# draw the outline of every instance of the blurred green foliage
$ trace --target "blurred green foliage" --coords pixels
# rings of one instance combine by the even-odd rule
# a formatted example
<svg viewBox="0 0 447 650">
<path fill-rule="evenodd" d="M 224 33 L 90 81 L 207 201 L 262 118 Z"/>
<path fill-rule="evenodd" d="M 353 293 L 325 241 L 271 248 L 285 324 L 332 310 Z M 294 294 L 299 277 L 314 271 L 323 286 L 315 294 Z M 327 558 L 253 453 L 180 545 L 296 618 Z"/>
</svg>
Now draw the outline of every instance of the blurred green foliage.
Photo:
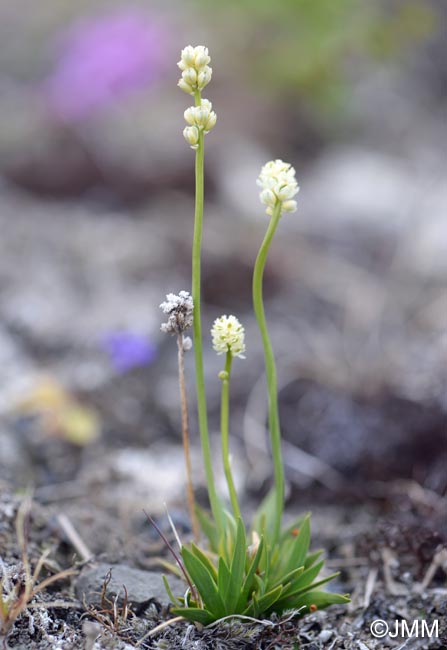
<svg viewBox="0 0 447 650">
<path fill-rule="evenodd" d="M 406 49 L 427 40 L 435 31 L 437 22 L 436 7 L 426 0 L 287 0 L 228 0 L 220 5 L 213 0 L 194 0 L 209 16 L 210 21 L 231 34 L 231 47 L 239 50 L 241 61 L 247 60 L 247 75 L 251 75 L 256 84 L 263 84 L 270 92 L 294 91 L 318 105 L 333 106 L 345 92 L 356 61 L 382 60 L 405 55 Z"/>
</svg>

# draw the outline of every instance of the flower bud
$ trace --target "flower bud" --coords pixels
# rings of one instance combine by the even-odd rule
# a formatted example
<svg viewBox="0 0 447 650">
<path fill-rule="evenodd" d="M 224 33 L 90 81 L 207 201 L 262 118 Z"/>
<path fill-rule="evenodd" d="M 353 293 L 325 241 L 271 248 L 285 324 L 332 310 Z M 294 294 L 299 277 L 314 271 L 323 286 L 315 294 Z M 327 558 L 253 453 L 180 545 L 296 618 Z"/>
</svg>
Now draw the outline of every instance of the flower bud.
<svg viewBox="0 0 447 650">
<path fill-rule="evenodd" d="M 201 90 L 211 81 L 212 73 L 212 68 L 211 68 L 207 66 L 198 73 L 197 78 L 197 87 L 200 91 Z"/>
<path fill-rule="evenodd" d="M 194 94 L 194 90 L 188 83 L 187 84 L 183 78 L 181 78 L 178 83 L 177 86 L 185 92 L 192 95 Z"/>
<path fill-rule="evenodd" d="M 211 111 L 204 125 L 204 129 L 205 133 L 208 133 L 215 125 L 217 121 L 217 116 L 215 112 Z"/>
<path fill-rule="evenodd" d="M 195 87 L 197 85 L 197 81 L 198 77 L 196 70 L 192 68 L 187 68 L 186 70 L 182 72 L 182 77 L 186 83 L 190 85 L 191 87 Z"/>
<path fill-rule="evenodd" d="M 197 70 L 206 66 L 210 63 L 210 58 L 208 54 L 208 49 L 203 46 L 196 46 L 195 62 L 195 66 Z"/>
<path fill-rule="evenodd" d="M 282 203 L 282 210 L 286 212 L 295 212 L 297 209 L 297 201 L 295 200 L 289 200 Z"/>
<path fill-rule="evenodd" d="M 260 194 L 261 201 L 265 204 L 269 206 L 274 206 L 277 200 L 277 199 L 275 195 L 272 190 L 268 189 L 264 189 Z"/>
<path fill-rule="evenodd" d="M 187 109 L 186 109 L 184 113 L 184 117 L 186 122 L 192 127 L 195 123 L 195 107 L 191 107 Z"/>
<path fill-rule="evenodd" d="M 188 126 L 183 130 L 183 134 L 186 141 L 193 149 L 197 149 L 199 140 L 199 129 L 195 126 Z"/>
</svg>

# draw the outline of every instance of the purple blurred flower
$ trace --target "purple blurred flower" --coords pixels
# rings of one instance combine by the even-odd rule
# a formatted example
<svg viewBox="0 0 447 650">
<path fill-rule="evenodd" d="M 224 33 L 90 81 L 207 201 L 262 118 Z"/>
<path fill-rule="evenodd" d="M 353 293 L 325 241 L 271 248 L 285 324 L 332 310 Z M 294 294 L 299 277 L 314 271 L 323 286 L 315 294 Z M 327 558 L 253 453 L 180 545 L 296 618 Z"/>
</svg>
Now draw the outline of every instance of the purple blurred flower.
<svg viewBox="0 0 447 650">
<path fill-rule="evenodd" d="M 105 336 L 102 342 L 102 346 L 108 355 L 113 366 L 117 372 L 125 372 L 134 368 L 148 365 L 153 362 L 157 355 L 157 348 L 146 336 L 128 331 L 116 331 Z"/>
<path fill-rule="evenodd" d="M 51 108 L 63 119 L 68 121 L 82 119 L 139 89 L 148 87 L 161 76 L 165 68 L 166 50 L 166 32 L 160 26 L 150 21 L 146 15 L 135 10 L 123 10 L 116 13 L 85 21 L 70 30 L 64 40 L 61 53 L 54 72 L 45 84 L 45 93 Z"/>
</svg>

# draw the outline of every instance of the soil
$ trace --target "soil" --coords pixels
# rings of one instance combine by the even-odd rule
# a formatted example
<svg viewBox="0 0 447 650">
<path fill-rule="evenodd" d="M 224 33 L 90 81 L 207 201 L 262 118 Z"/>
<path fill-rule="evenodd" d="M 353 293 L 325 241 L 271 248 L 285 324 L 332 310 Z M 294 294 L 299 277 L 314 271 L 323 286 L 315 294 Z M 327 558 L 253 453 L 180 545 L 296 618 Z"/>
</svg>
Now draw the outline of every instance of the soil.
<svg viewBox="0 0 447 650">
<path fill-rule="evenodd" d="M 296 621 L 293 616 L 256 622 L 229 621 L 205 630 L 184 622 L 178 622 L 140 643 L 140 648 L 249 649 L 299 648 L 310 650 L 325 648 L 355 649 L 396 648 L 444 648 L 447 642 L 447 620 L 446 559 L 438 553 L 447 538 L 439 533 L 442 514 L 438 503 L 411 491 L 396 498 L 385 517 L 382 509 L 316 507 L 314 519 L 314 545 L 327 549 L 328 569 L 342 571 L 333 588 L 352 594 L 352 602 L 348 607 L 335 606 Z M 65 512 L 82 536 L 87 521 L 90 534 L 84 538 L 101 545 L 94 560 L 101 559 L 102 566 L 113 566 L 120 560 L 119 580 L 128 585 L 130 609 L 124 614 L 124 588 L 114 606 L 114 597 L 120 586 L 107 590 L 108 600 L 76 598 L 79 575 L 63 579 L 41 592 L 17 620 L 5 642 L 5 647 L 34 650 L 93 648 L 97 650 L 109 648 L 123 649 L 133 647 L 157 625 L 170 619 L 167 597 L 159 594 L 154 599 L 134 596 L 132 567 L 155 568 L 156 558 L 165 553 L 142 517 L 129 524 L 118 507 L 101 508 L 75 498 L 67 502 L 48 505 L 33 502 L 28 529 L 27 553 L 34 566 L 44 547 L 52 551 L 43 568 L 42 578 L 64 568 L 75 566 L 81 577 L 94 562 L 83 562 L 60 526 L 60 513 Z M 3 568 L 14 583 L 19 579 L 22 565 L 17 543 L 15 523 L 21 498 L 3 489 L 0 504 L 0 528 Z M 369 626 L 378 618 L 392 626 L 407 621 L 403 637 L 375 639 Z M 417 638 L 404 638 L 414 620 L 427 621 L 429 632 L 438 620 L 437 638 Z M 440 561 L 431 580 L 421 587 L 432 562 L 437 556 Z M 148 576 L 146 585 L 140 584 L 150 595 L 152 571 L 140 571 L 142 581 Z M 102 590 L 103 582 L 100 578 L 96 586 L 97 594 Z"/>
</svg>

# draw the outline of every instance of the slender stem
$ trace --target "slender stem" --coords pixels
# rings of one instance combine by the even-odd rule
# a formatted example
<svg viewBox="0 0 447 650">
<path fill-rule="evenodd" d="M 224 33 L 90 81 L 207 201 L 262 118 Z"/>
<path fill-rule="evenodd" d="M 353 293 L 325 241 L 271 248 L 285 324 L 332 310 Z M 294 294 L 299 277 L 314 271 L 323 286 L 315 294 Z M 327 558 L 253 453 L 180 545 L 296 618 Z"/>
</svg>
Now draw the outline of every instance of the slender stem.
<svg viewBox="0 0 447 650">
<path fill-rule="evenodd" d="M 195 502 L 192 478 L 192 469 L 189 438 L 189 421 L 187 403 L 185 378 L 184 363 L 184 357 L 183 334 L 179 332 L 177 336 L 178 358 L 179 381 L 181 408 L 182 430 L 182 438 L 185 461 L 186 469 L 187 491 L 187 497 L 189 513 L 191 521 L 194 540 L 197 542 L 199 538 L 199 527 L 195 509 Z"/>
<path fill-rule="evenodd" d="M 265 236 L 257 256 L 253 277 L 253 299 L 254 309 L 261 335 L 264 351 L 267 384 L 268 384 L 269 418 L 269 425 L 274 468 L 275 490 L 275 517 L 274 542 L 278 539 L 280 533 L 282 516 L 284 505 L 284 474 L 281 447 L 281 438 L 278 409 L 277 380 L 276 366 L 266 321 L 263 300 L 263 275 L 269 248 L 281 215 L 281 205 L 279 201 L 274 210 Z"/>
<path fill-rule="evenodd" d="M 209 498 L 212 511 L 218 529 L 222 531 L 222 519 L 221 510 L 215 487 L 208 427 L 203 359 L 201 320 L 201 248 L 203 224 L 204 194 L 204 139 L 203 132 L 200 132 L 199 141 L 195 159 L 195 210 L 194 233 L 192 255 L 192 294 L 194 305 L 193 332 L 194 344 L 197 402 L 200 436 Z M 195 94 L 195 104 L 200 105 L 201 99 L 198 90 Z"/>
<path fill-rule="evenodd" d="M 180 557 L 176 552 L 171 544 L 165 535 L 152 517 L 143 509 L 145 516 L 155 529 L 171 553 L 178 566 L 184 577 L 190 589 L 191 593 L 195 601 L 199 602 L 200 598 L 193 584 L 192 583 L 185 566 Z"/>
<path fill-rule="evenodd" d="M 233 511 L 235 518 L 238 519 L 241 515 L 235 486 L 232 474 L 231 468 L 229 446 L 229 391 L 232 360 L 232 353 L 228 351 L 226 357 L 225 369 L 221 376 L 222 381 L 221 398 L 221 433 L 222 453 L 223 465 Z"/>
</svg>

